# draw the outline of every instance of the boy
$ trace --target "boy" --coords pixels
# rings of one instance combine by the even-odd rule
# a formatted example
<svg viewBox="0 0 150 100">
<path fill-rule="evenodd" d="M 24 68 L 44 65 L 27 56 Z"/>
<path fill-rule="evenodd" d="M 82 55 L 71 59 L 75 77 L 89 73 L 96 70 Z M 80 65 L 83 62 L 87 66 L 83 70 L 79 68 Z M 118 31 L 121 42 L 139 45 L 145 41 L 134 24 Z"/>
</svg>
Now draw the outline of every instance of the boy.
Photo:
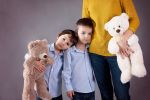
<svg viewBox="0 0 150 100">
<path fill-rule="evenodd" d="M 76 41 L 75 32 L 71 30 L 65 30 L 63 31 L 59 34 L 55 43 L 52 43 L 48 45 L 49 47 L 49 54 L 54 60 L 53 64 L 49 67 L 48 66 L 45 72 L 45 77 L 44 75 L 48 88 L 48 92 L 49 90 L 51 97 L 52 95 L 52 100 L 62 100 L 62 90 L 61 92 L 62 80 L 61 76 L 63 61 L 63 50 L 65 50 L 72 46 L 75 42 Z M 40 71 L 45 71 L 44 66 L 43 66 L 39 63 L 37 64 L 40 65 L 35 68 Z M 37 98 L 37 100 L 42 100 L 39 98 Z"/>
<path fill-rule="evenodd" d="M 88 55 L 87 46 L 91 41 L 91 39 L 94 27 L 93 22 L 91 19 L 87 18 L 81 18 L 83 19 L 79 19 L 76 24 L 77 24 L 77 34 L 78 40 L 76 44 L 72 47 L 67 50 L 64 54 L 64 67 L 62 73 L 65 83 L 65 84 L 67 91 L 67 95 L 70 99 L 75 100 L 95 100 L 95 92 L 94 94 L 95 88 L 95 84 L 92 69 L 90 62 L 89 56 Z"/>
</svg>

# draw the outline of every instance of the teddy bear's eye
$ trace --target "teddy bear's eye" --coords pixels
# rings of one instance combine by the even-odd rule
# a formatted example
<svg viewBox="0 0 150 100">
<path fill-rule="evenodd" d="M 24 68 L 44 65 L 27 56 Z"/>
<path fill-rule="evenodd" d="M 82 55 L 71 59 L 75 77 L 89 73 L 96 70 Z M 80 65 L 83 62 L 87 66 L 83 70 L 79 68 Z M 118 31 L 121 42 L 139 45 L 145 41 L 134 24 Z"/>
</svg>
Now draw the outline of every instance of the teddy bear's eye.
<svg viewBox="0 0 150 100">
<path fill-rule="evenodd" d="M 48 57 L 49 56 L 45 53 L 43 53 L 39 55 L 40 60 L 41 59 L 44 59 Z"/>
<path fill-rule="evenodd" d="M 86 34 L 86 32 L 82 32 L 82 34 Z"/>
<path fill-rule="evenodd" d="M 118 27 L 120 28 L 120 24 Z"/>
<path fill-rule="evenodd" d="M 114 28 L 113 28 L 114 30 L 116 29 Z"/>
</svg>

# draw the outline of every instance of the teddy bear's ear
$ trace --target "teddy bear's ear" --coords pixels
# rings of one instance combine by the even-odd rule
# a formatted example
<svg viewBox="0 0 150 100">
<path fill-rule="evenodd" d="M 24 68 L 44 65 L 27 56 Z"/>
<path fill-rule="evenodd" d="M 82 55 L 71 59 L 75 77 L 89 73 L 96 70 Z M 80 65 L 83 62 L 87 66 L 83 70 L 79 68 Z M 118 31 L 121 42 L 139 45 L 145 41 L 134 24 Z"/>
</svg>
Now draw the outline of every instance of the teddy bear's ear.
<svg viewBox="0 0 150 100">
<path fill-rule="evenodd" d="M 48 41 L 45 39 L 41 40 L 46 44 L 48 44 Z"/>
<path fill-rule="evenodd" d="M 128 19 L 129 19 L 129 16 L 125 13 L 123 13 L 122 12 L 121 17 Z"/>
<path fill-rule="evenodd" d="M 107 30 L 108 30 L 108 23 L 109 25 L 108 21 L 104 26 L 104 29 Z"/>
<path fill-rule="evenodd" d="M 28 48 L 29 50 L 36 46 L 38 43 L 37 41 L 32 41 L 28 44 Z"/>
</svg>

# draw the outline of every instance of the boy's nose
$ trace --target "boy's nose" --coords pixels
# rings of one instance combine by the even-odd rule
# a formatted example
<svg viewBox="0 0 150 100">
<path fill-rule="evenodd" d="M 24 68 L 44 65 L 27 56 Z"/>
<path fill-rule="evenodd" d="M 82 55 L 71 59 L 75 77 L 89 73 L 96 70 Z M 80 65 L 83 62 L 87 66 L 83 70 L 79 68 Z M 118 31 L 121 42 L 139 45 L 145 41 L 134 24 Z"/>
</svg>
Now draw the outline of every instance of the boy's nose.
<svg viewBox="0 0 150 100">
<path fill-rule="evenodd" d="M 69 43 L 69 39 L 68 41 L 66 40 L 64 44 L 65 44 Z"/>
<path fill-rule="evenodd" d="M 62 43 L 62 47 L 63 47 L 68 43 L 64 42 Z"/>
<path fill-rule="evenodd" d="M 65 44 L 65 42 L 63 42 L 62 45 L 63 47 Z"/>
<path fill-rule="evenodd" d="M 86 38 L 89 36 L 87 35 L 83 36 Z"/>
</svg>

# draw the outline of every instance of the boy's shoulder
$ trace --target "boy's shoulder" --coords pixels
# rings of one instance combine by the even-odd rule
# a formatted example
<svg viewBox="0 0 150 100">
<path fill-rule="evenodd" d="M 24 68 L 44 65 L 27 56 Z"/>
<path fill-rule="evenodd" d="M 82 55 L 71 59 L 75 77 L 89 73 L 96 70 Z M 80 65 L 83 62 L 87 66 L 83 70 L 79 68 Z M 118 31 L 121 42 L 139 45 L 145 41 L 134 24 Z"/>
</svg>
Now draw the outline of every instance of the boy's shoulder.
<svg viewBox="0 0 150 100">
<path fill-rule="evenodd" d="M 75 46 L 73 46 L 64 51 L 65 53 L 69 53 L 74 51 L 75 50 Z"/>
</svg>

